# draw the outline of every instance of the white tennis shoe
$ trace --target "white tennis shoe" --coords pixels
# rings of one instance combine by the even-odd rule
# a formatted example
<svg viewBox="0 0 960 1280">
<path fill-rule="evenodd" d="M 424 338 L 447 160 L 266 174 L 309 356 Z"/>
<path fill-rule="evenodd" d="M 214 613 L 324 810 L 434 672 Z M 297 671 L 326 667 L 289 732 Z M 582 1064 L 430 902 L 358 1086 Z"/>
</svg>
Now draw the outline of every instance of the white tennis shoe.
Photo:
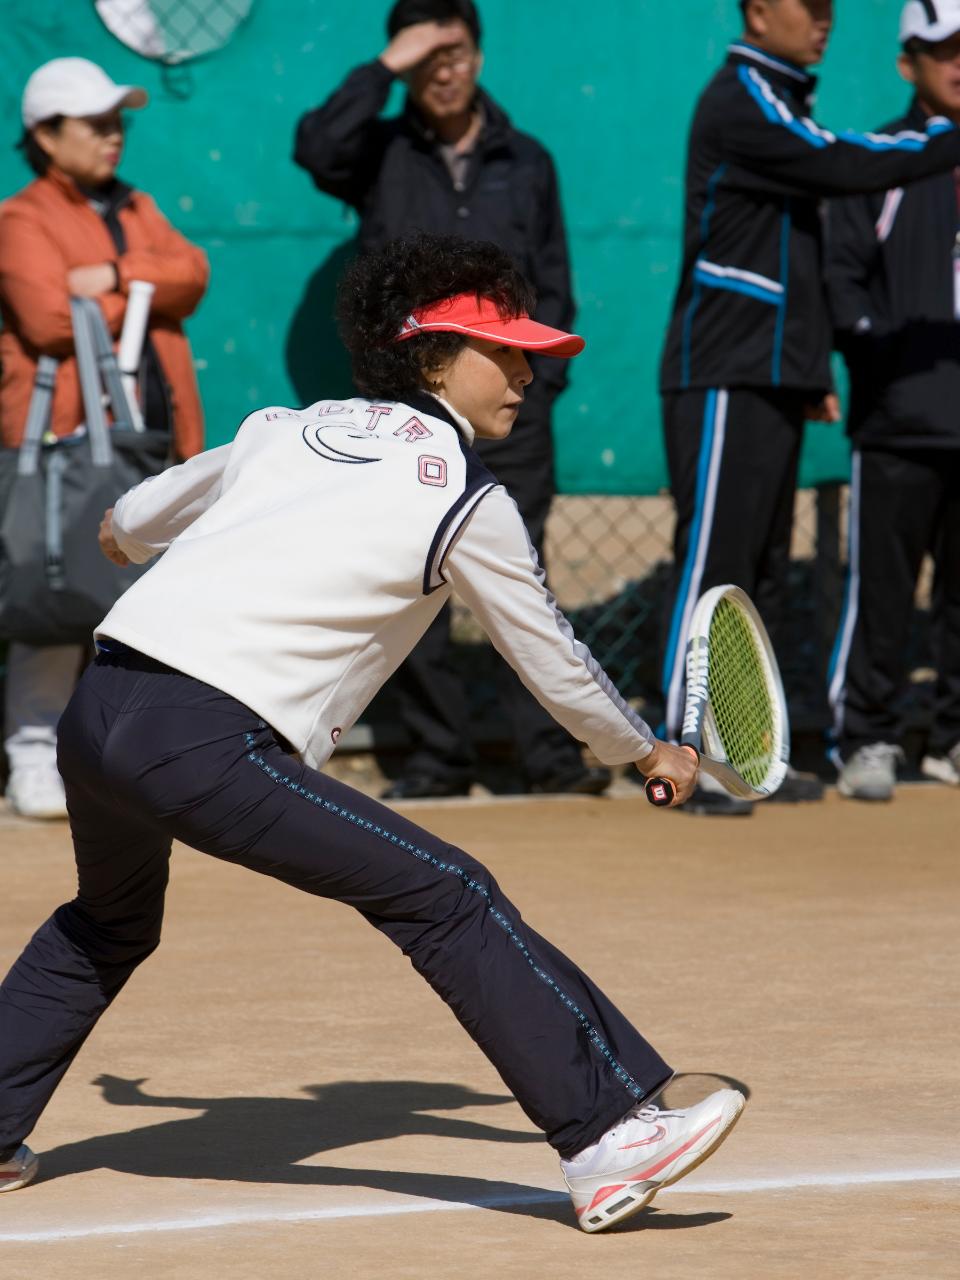
<svg viewBox="0 0 960 1280">
<path fill-rule="evenodd" d="M 649 1105 L 632 1110 L 593 1145 L 569 1160 L 560 1161 L 581 1229 L 587 1232 L 599 1232 L 644 1208 L 662 1187 L 672 1184 L 690 1172 L 715 1151 L 738 1120 L 746 1100 L 737 1090 L 719 1090 L 697 1105 L 673 1112 Z"/>
<path fill-rule="evenodd" d="M 888 801 L 893 798 L 897 780 L 897 764 L 904 762 L 904 752 L 899 746 L 886 742 L 873 742 L 857 748 L 843 764 L 837 781 L 837 792 L 844 797 L 867 801 Z"/>
<path fill-rule="evenodd" d="M 0 1193 L 11 1191 L 24 1187 L 35 1177 L 39 1167 L 39 1158 L 25 1145 L 21 1145 L 10 1158 L 0 1163 Z"/>
<path fill-rule="evenodd" d="M 44 763 L 23 765 L 13 768 L 8 781 L 5 794 L 8 807 L 21 817 L 33 819 L 62 819 L 68 817 L 63 782 L 53 760 Z"/>
<path fill-rule="evenodd" d="M 922 759 L 920 769 L 924 777 L 953 786 L 960 786 L 960 743 L 956 743 L 947 753 L 940 755 L 927 754 Z"/>
</svg>

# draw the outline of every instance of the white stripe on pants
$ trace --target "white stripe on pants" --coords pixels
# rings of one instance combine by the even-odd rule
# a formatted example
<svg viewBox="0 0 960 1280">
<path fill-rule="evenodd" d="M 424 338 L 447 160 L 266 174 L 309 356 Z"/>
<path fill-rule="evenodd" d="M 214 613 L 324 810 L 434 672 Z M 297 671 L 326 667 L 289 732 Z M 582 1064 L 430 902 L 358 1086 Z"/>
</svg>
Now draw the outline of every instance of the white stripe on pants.
<svg viewBox="0 0 960 1280">
<path fill-rule="evenodd" d="M 833 730 L 836 742 L 843 734 L 846 675 L 858 613 L 860 582 L 860 534 L 861 452 L 854 449 L 851 460 L 850 499 L 848 517 L 848 577 L 842 616 L 831 667 L 828 691 L 828 701 L 833 714 Z"/>
<path fill-rule="evenodd" d="M 704 426 L 705 432 L 710 430 L 709 456 L 701 506 L 695 515 L 694 538 L 687 554 L 689 574 L 685 587 L 682 615 L 676 641 L 668 693 L 665 719 L 668 738 L 678 739 L 683 716 L 685 697 L 685 662 L 688 630 L 693 611 L 699 597 L 705 561 L 711 538 L 719 475 L 723 454 L 728 404 L 728 391 L 722 388 L 717 390 L 716 405 L 712 423 Z"/>
</svg>

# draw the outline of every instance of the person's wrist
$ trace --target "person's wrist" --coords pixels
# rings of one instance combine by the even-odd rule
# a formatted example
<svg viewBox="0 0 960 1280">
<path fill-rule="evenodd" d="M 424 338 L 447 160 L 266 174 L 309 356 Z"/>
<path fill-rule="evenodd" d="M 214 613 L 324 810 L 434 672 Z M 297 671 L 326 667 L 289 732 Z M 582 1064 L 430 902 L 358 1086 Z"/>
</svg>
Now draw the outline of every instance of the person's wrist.
<svg viewBox="0 0 960 1280">
<path fill-rule="evenodd" d="M 656 740 L 652 743 L 650 752 L 645 756 L 635 762 L 635 766 L 642 775 L 646 777 L 654 776 L 660 771 L 663 755 L 660 742 Z"/>
<path fill-rule="evenodd" d="M 395 78 L 402 74 L 403 68 L 395 64 L 388 46 L 378 57 L 375 61 L 375 65 L 379 66 L 389 73 L 391 78 Z"/>
</svg>

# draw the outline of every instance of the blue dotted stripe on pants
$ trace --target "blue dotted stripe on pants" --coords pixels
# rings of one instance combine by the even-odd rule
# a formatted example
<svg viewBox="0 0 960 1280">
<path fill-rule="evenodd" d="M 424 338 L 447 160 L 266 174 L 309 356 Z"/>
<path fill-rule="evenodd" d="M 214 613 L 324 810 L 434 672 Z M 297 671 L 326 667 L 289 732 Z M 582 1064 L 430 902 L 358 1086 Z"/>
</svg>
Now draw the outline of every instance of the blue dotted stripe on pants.
<svg viewBox="0 0 960 1280">
<path fill-rule="evenodd" d="M 324 799 L 274 768 L 257 752 L 253 735 L 249 732 L 244 735 L 248 748 L 247 759 L 274 781 L 332 815 L 340 818 L 384 840 L 442 872 L 454 875 L 470 890 L 480 895 L 487 901 L 487 910 L 521 953 L 537 977 L 552 989 L 561 1002 L 576 1018 L 586 1032 L 591 1043 L 611 1068 L 615 1076 L 634 1097 L 643 1097 L 646 1092 L 617 1060 L 594 1026 L 572 998 L 565 994 L 550 975 L 538 964 L 508 918 L 492 904 L 489 891 L 459 866 L 438 859 L 419 846 L 331 801 Z"/>
</svg>

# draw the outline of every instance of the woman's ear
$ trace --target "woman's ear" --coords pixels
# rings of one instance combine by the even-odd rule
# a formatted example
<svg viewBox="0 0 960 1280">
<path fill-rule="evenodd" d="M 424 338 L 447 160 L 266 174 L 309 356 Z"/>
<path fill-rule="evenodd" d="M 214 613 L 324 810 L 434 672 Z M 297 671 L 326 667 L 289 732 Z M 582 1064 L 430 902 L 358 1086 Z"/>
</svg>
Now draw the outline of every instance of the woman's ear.
<svg viewBox="0 0 960 1280">
<path fill-rule="evenodd" d="M 443 389 L 445 372 L 449 365 L 449 360 L 439 365 L 421 366 L 420 373 L 425 388 L 436 395 Z"/>
<path fill-rule="evenodd" d="M 55 148 L 56 132 L 47 123 L 40 123 L 32 130 L 34 140 L 41 150 L 51 159 Z"/>
</svg>

